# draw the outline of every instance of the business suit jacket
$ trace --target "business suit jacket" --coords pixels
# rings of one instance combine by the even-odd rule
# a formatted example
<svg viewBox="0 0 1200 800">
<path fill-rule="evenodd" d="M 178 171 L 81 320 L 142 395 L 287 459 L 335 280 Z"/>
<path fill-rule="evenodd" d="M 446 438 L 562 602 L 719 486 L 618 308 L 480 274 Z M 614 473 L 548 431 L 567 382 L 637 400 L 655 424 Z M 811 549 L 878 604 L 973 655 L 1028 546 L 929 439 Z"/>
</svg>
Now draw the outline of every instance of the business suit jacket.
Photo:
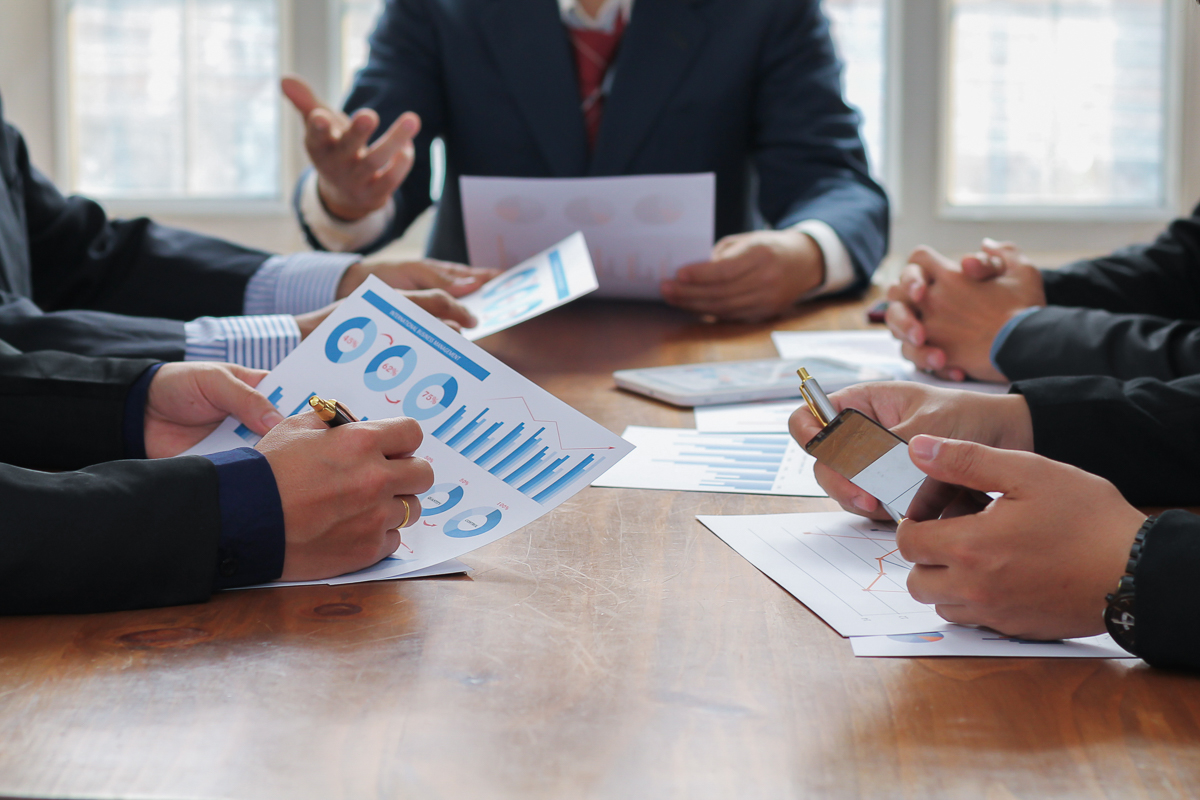
<svg viewBox="0 0 1200 800">
<path fill-rule="evenodd" d="M 1135 505 L 1200 505 L 1200 375 L 1169 382 L 1147 379 L 1124 382 L 1104 376 L 1046 378 L 1017 382 L 1013 388 L 1025 396 L 1031 412 L 1036 453 L 1107 478 Z M 1149 532 L 1145 551 L 1136 573 L 1137 597 L 1137 653 L 1154 665 L 1200 669 L 1200 592 L 1196 592 L 1196 575 L 1200 568 L 1200 517 L 1183 511 L 1165 513 Z"/>
<path fill-rule="evenodd" d="M 164 360 L 182 360 L 185 347 L 183 322 L 205 315 L 223 316 L 241 314 L 246 283 L 269 255 L 208 237 L 157 225 L 148 219 L 108 220 L 101 206 L 83 197 L 65 197 L 31 165 L 23 139 L 17 130 L 3 121 L 3 108 L 0 104 L 0 337 L 24 351 L 52 349 L 98 356 L 148 357 Z"/>
<path fill-rule="evenodd" d="M 1200 373 L 1200 205 L 1188 217 L 1175 220 L 1152 244 L 1129 247 L 1104 257 L 1077 262 L 1060 269 L 1043 271 L 1048 306 L 1018 323 L 995 356 L 997 365 L 1012 380 L 1055 375 L 1108 375 L 1127 380 L 1143 376 L 1167 380 Z"/>
<path fill-rule="evenodd" d="M 447 154 L 446 181 L 429 247 L 431 256 L 465 263 L 467 259 L 458 176 L 567 177 L 716 172 L 716 232 L 719 237 L 769 224 L 780 228 L 809 218 L 824 221 L 835 230 L 851 255 L 861 286 L 887 250 L 888 210 L 885 192 L 869 177 L 856 114 L 842 101 L 839 65 L 817 0 L 638 0 L 619 49 L 595 151 L 589 155 L 571 44 L 555 0 L 389 0 L 370 42 L 371 54 L 346 103 L 348 113 L 367 106 L 379 112 L 382 131 L 404 111 L 416 111 L 423 120 L 414 168 L 395 196 L 397 212 L 393 225 L 370 250 L 400 235 L 431 202 L 429 145 L 434 137 L 443 137 Z"/>
<path fill-rule="evenodd" d="M 118 610 L 205 601 L 212 592 L 216 576 L 221 523 L 217 468 L 205 457 L 123 461 L 122 422 L 127 392 L 152 362 L 145 360 L 92 359 L 56 352 L 22 354 L 0 341 L 0 406 L 23 411 L 0 428 L 0 614 L 68 613 Z M 48 473 L 33 469 L 76 469 L 80 471 Z"/>
</svg>

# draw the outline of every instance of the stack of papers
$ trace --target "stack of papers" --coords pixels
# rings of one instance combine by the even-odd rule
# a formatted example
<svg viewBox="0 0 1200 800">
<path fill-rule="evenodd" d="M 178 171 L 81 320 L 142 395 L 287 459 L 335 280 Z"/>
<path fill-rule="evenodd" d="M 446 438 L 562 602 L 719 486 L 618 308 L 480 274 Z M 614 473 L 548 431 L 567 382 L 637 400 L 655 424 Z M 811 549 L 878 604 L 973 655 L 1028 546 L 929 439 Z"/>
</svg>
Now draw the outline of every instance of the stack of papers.
<svg viewBox="0 0 1200 800">
<path fill-rule="evenodd" d="M 894 527 L 842 512 L 738 516 L 698 516 L 698 520 L 751 563 L 845 637 L 851 637 L 856 656 L 986 656 L 1135 658 L 1117 645 L 1107 634 L 1057 642 L 1031 642 L 946 622 L 929 606 L 918 602 L 907 592 L 907 577 L 913 565 L 901 557 L 896 546 Z"/>
</svg>

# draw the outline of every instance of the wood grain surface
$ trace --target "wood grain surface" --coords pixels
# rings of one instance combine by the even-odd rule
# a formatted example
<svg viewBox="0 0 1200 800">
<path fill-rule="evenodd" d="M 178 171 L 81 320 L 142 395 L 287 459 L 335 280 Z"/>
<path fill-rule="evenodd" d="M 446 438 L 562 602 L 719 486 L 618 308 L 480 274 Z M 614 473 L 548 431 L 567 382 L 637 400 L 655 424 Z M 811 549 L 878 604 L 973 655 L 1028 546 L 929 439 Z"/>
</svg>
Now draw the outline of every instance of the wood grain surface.
<svg viewBox="0 0 1200 800">
<path fill-rule="evenodd" d="M 464 558 L 476 569 L 469 577 L 230 592 L 201 605 L 128 613 L 0 620 L 0 795 L 22 797 L 280 798 L 896 798 L 1195 797 L 1200 791 L 1200 680 L 1127 661 L 1023 659 L 855 659 L 848 643 L 694 520 L 696 514 L 833 510 L 830 500 L 625 490 L 588 488 L 537 523 Z M 861 303 L 825 303 L 775 325 L 708 325 L 659 306 L 583 301 L 482 342 L 496 356 L 615 432 L 630 424 L 691 427 L 692 414 L 614 389 L 610 372 L 618 368 L 772 356 L 771 328 L 861 328 Z"/>
</svg>

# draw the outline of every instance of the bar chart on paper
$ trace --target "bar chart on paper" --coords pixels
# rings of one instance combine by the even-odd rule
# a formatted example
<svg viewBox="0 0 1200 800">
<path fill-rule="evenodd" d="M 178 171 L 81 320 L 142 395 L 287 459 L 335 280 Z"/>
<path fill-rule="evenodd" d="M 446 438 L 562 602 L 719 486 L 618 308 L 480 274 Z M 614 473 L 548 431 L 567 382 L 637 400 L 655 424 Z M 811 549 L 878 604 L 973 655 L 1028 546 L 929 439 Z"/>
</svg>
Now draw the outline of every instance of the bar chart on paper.
<svg viewBox="0 0 1200 800">
<path fill-rule="evenodd" d="M 812 475 L 813 460 L 787 434 L 736 434 L 704 433 L 689 429 L 653 428 L 630 425 L 622 436 L 638 449 L 594 482 L 592 486 L 729 493 L 765 494 L 796 496 L 826 496 Z"/>
<path fill-rule="evenodd" d="M 557 422 L 535 420 L 525 400 L 519 396 L 489 400 L 479 411 L 462 404 L 433 432 L 432 436 L 539 503 L 546 504 L 571 487 L 586 484 L 586 478 L 610 460 L 602 454 L 579 448 L 563 448 Z"/>
</svg>

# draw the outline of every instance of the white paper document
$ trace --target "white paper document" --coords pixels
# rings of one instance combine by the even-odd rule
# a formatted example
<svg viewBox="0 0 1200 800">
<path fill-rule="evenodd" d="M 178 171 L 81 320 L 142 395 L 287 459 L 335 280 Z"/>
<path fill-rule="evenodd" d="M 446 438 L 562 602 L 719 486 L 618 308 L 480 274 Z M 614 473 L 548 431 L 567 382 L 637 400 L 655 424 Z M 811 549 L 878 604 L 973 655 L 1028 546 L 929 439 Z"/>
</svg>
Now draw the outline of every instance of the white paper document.
<svg viewBox="0 0 1200 800">
<path fill-rule="evenodd" d="M 1031 641 L 1007 637 L 991 631 L 955 625 L 950 625 L 938 631 L 880 636 L 857 636 L 850 638 L 856 657 L 1034 657 L 1057 658 L 1137 658 L 1121 648 L 1108 634 L 1053 642 Z"/>
<path fill-rule="evenodd" d="M 788 433 L 788 422 L 792 413 L 798 408 L 803 406 L 803 401 L 788 399 L 789 400 L 699 407 L 694 408 L 696 430 L 704 432 L 719 433 L 771 433 L 784 434 Z"/>
<path fill-rule="evenodd" d="M 575 233 L 552 247 L 516 265 L 459 301 L 477 318 L 477 326 L 463 331 L 464 338 L 474 341 L 520 323 L 596 290 L 598 282 L 583 234 Z"/>
<path fill-rule="evenodd" d="M 593 482 L 592 486 L 665 490 L 823 497 L 827 495 L 816 482 L 812 469 L 815 461 L 787 435 L 707 434 L 688 429 L 629 426 L 625 430 L 622 437 L 637 448 L 630 456 Z"/>
<path fill-rule="evenodd" d="M 895 380 L 913 381 L 932 386 L 988 393 L 1002 394 L 1008 392 L 1008 385 L 971 381 L 959 382 L 945 381 L 923 373 L 902 356 L 901 343 L 885 330 L 865 331 L 776 331 L 772 333 L 772 340 L 782 358 L 800 358 L 808 356 L 825 356 L 860 366 L 869 366 L 893 376 Z"/>
<path fill-rule="evenodd" d="M 444 563 L 521 528 L 564 501 L 627 454 L 632 446 L 527 380 L 372 276 L 339 307 L 258 385 L 284 415 L 305 410 L 312 395 L 338 399 L 363 420 L 407 416 L 417 420 L 426 436 L 416 454 L 432 463 L 436 484 L 420 499 L 423 511 L 417 524 L 401 531 L 402 544 L 392 559 L 369 569 L 373 579 L 388 579 Z M 230 418 L 190 453 L 208 453 L 254 444 L 259 438 Z"/>
<path fill-rule="evenodd" d="M 461 176 L 460 180 L 465 228 L 470 261 L 473 266 L 507 269 L 580 230 L 586 238 L 600 283 L 599 296 L 642 299 L 660 299 L 659 283 L 685 264 L 706 261 L 711 257 L 715 222 L 715 175 L 707 174 L 540 179 Z"/>
<path fill-rule="evenodd" d="M 328 579 L 307 581 L 279 581 L 236 588 L 242 589 L 269 588 L 315 585 L 340 585 L 378 580 L 376 573 L 389 570 L 400 557 L 393 555 L 384 559 L 372 567 L 353 573 Z M 440 576 L 467 573 L 472 569 L 459 559 L 449 559 L 443 563 L 397 576 L 388 575 L 389 579 L 408 579 Z"/>
<path fill-rule="evenodd" d="M 699 516 L 698 520 L 751 563 L 824 620 L 842 636 L 856 636 L 927 633 L 943 630 L 949 625 L 929 606 L 913 600 L 905 584 L 912 565 L 901 557 L 896 547 L 894 527 L 843 512 L 724 516 Z"/>
</svg>

